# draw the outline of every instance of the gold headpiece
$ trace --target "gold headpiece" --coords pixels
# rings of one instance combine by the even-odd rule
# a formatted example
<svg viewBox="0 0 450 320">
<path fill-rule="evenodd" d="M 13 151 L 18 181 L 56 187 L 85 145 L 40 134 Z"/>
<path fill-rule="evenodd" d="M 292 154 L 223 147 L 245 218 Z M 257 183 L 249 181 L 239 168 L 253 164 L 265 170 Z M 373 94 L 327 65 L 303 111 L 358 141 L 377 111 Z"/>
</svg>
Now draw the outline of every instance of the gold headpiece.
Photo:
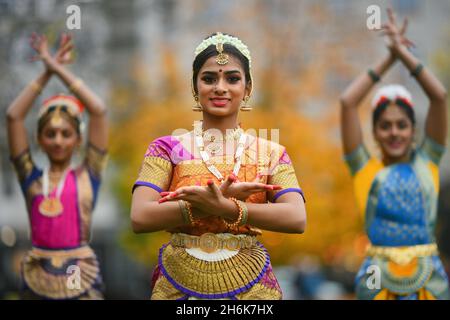
<svg viewBox="0 0 450 320">
<path fill-rule="evenodd" d="M 81 130 L 82 114 L 84 107 L 82 103 L 76 98 L 72 96 L 61 94 L 53 96 L 43 102 L 38 114 L 38 122 L 44 116 L 51 112 L 50 122 L 52 126 L 59 127 L 62 125 L 63 121 L 62 112 L 66 113 L 76 120 L 80 126 Z"/>
<path fill-rule="evenodd" d="M 73 117 L 81 120 L 81 115 L 83 111 L 84 107 L 82 103 L 76 98 L 72 96 L 60 94 L 53 96 L 43 102 L 43 104 L 40 109 L 38 115 L 38 120 L 50 110 L 54 110 L 56 119 L 60 118 L 60 108 L 64 106 L 69 114 Z"/>
<path fill-rule="evenodd" d="M 216 49 L 218 52 L 219 53 L 216 58 L 216 62 L 220 65 L 226 65 L 228 62 L 228 55 L 223 53 L 223 43 L 219 42 L 216 46 Z"/>
<path fill-rule="evenodd" d="M 52 126 L 56 127 L 60 127 L 62 124 L 62 119 L 63 121 L 61 114 L 61 108 L 57 107 L 54 114 L 51 119 L 50 121 L 51 121 Z"/>
<path fill-rule="evenodd" d="M 216 59 L 217 63 L 223 65 L 228 63 L 228 55 L 223 53 L 223 45 L 227 44 L 231 45 L 240 51 L 248 60 L 250 69 L 251 69 L 251 57 L 250 52 L 247 46 L 239 39 L 235 37 L 229 35 L 225 35 L 219 32 L 218 33 L 202 41 L 195 51 L 195 56 L 197 56 L 207 48 L 212 45 L 216 46 L 216 50 L 217 50 L 219 54 Z"/>
</svg>

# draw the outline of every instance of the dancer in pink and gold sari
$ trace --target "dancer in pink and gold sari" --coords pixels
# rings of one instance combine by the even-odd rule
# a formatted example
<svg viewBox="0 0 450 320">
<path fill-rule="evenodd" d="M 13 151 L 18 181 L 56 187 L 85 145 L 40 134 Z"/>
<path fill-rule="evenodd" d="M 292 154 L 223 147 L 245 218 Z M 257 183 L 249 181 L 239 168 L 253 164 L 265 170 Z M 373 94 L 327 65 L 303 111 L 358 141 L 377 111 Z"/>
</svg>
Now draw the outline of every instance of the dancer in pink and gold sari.
<svg viewBox="0 0 450 320">
<path fill-rule="evenodd" d="M 102 282 L 98 261 L 95 254 L 89 246 L 91 217 L 96 202 L 101 179 L 101 174 L 106 158 L 107 135 L 106 110 L 100 99 L 85 85 L 63 66 L 71 61 L 70 54 L 73 46 L 70 35 L 63 35 L 60 46 L 54 57 L 49 54 L 45 37 L 33 35 L 31 41 L 32 46 L 38 54 L 38 58 L 43 61 L 46 69 L 42 75 L 28 85 L 12 103 L 7 110 L 7 123 L 10 152 L 26 202 L 31 228 L 32 248 L 25 257 L 22 264 L 22 279 L 21 294 L 23 299 L 103 299 Z M 48 155 L 49 165 L 43 169 L 38 168 L 31 156 L 24 119 L 35 100 L 52 75 L 57 75 L 75 96 L 60 94 L 47 99 L 40 108 L 38 116 L 37 137 L 40 148 Z M 71 167 L 72 154 L 81 144 L 82 113 L 85 108 L 89 114 L 89 128 L 87 148 L 83 164 Z"/>
<path fill-rule="evenodd" d="M 145 155 L 137 180 L 134 185 L 131 213 L 134 232 L 149 232 L 165 230 L 171 233 L 171 241 L 160 248 L 159 261 L 153 279 L 152 299 L 282 299 L 282 293 L 272 268 L 269 256 L 265 248 L 256 238 L 262 234 L 261 229 L 287 233 L 303 233 L 306 225 L 306 212 L 303 195 L 298 183 L 294 168 L 285 148 L 278 143 L 248 134 L 237 121 L 238 111 L 249 111 L 248 101 L 252 91 L 251 62 L 249 49 L 238 38 L 228 35 L 217 33 L 204 40 L 197 48 L 193 65 L 192 89 L 196 105 L 193 110 L 202 112 L 203 120 L 194 123 L 194 130 L 184 134 L 160 137 L 151 142 Z"/>
</svg>

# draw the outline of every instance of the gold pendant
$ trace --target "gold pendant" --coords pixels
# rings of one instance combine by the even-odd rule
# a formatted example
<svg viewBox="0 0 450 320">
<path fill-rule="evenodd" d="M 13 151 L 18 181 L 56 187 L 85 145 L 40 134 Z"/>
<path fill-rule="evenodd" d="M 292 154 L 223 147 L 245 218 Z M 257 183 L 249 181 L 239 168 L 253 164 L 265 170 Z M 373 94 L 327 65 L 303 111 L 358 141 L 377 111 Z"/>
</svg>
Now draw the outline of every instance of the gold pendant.
<svg viewBox="0 0 450 320">
<path fill-rule="evenodd" d="M 209 130 L 208 130 L 203 133 L 203 138 L 205 141 L 212 142 L 220 142 L 222 141 L 220 136 L 218 137 L 217 137 Z"/>
<path fill-rule="evenodd" d="M 225 65 L 228 64 L 229 60 L 229 59 L 228 55 L 223 53 L 219 53 L 216 58 L 216 60 L 217 64 L 221 65 Z"/>
<path fill-rule="evenodd" d="M 222 145 L 218 143 L 210 143 L 206 148 L 206 150 L 210 153 L 214 155 L 220 153 L 223 149 Z"/>
<path fill-rule="evenodd" d="M 216 45 L 216 50 L 218 51 L 218 55 L 216 57 L 216 62 L 220 65 L 225 65 L 229 62 L 228 58 L 229 59 L 228 55 L 223 53 L 224 49 L 223 48 L 223 44 L 222 42 L 218 42 Z"/>
<path fill-rule="evenodd" d="M 49 217 L 55 217 L 61 214 L 63 210 L 63 206 L 61 202 L 58 198 L 46 198 L 40 203 L 39 208 L 39 212 L 43 215 Z"/>
</svg>

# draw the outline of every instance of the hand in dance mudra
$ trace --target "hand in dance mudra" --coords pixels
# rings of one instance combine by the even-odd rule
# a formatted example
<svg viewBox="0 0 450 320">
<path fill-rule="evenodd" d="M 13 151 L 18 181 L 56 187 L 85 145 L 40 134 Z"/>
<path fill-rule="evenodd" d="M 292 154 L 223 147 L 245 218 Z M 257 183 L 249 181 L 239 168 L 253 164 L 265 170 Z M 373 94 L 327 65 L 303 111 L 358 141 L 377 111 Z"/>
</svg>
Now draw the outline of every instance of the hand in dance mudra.
<svg viewBox="0 0 450 320">
<path fill-rule="evenodd" d="M 408 19 L 406 18 L 404 19 L 403 24 L 401 28 L 397 25 L 396 16 L 392 8 L 387 8 L 388 17 L 389 21 L 387 23 L 383 24 L 381 30 L 383 31 L 382 34 L 388 36 L 386 40 L 387 47 L 389 48 L 392 53 L 396 52 L 400 46 L 405 46 L 408 48 L 415 47 L 415 44 L 405 36 L 407 30 L 408 24 Z"/>
<path fill-rule="evenodd" d="M 71 35 L 64 33 L 62 34 L 59 46 L 54 56 L 51 55 L 48 48 L 48 41 L 45 35 L 39 35 L 34 32 L 30 38 L 30 44 L 32 48 L 36 51 L 37 55 L 31 58 L 31 62 L 32 61 L 42 60 L 46 67 L 47 71 L 53 72 L 57 64 L 69 64 L 73 62 L 73 57 L 72 52 L 73 48 L 73 44 Z"/>
<path fill-rule="evenodd" d="M 173 201 L 184 200 L 190 202 L 192 206 L 194 216 L 199 217 L 203 217 L 213 215 L 222 215 L 225 201 L 228 198 L 234 197 L 239 200 L 244 201 L 253 194 L 263 192 L 282 189 L 282 187 L 278 185 L 270 185 L 258 182 L 259 178 L 252 182 L 239 182 L 234 175 L 230 175 L 220 186 L 215 185 L 212 180 L 209 181 L 207 187 L 197 186 L 191 186 L 179 188 L 173 192 L 162 192 L 159 194 L 163 197 L 158 201 L 161 203 L 168 201 Z"/>
<path fill-rule="evenodd" d="M 260 177 L 259 176 L 252 182 L 243 182 L 239 181 L 237 177 L 231 174 L 226 181 L 221 184 L 220 189 L 223 195 L 227 198 L 233 197 L 239 200 L 244 201 L 253 194 L 263 192 L 275 190 L 280 190 L 283 188 L 278 185 L 272 185 L 266 184 L 259 182 Z"/>
</svg>

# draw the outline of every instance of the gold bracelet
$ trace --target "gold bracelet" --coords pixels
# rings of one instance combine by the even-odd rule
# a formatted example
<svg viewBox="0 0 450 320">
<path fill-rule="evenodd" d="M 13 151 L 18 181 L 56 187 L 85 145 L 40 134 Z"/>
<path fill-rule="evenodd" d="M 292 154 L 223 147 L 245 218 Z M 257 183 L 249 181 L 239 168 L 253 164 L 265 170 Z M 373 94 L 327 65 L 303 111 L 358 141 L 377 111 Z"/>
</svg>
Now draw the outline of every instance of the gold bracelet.
<svg viewBox="0 0 450 320">
<path fill-rule="evenodd" d="M 228 229 L 237 229 L 241 223 L 242 222 L 243 214 L 244 209 L 243 208 L 236 198 L 230 197 L 229 199 L 233 201 L 237 206 L 239 210 L 238 215 L 238 217 L 236 221 L 232 223 L 228 223 L 225 219 L 223 219 Z"/>
<path fill-rule="evenodd" d="M 184 204 L 186 208 L 188 220 L 188 224 L 189 223 L 192 225 L 196 225 L 199 221 L 195 219 L 194 218 L 192 212 L 192 208 L 191 204 L 187 201 L 184 201 Z"/>
<path fill-rule="evenodd" d="M 82 83 L 83 83 L 81 79 L 78 78 L 70 85 L 69 90 L 70 91 L 75 94 L 77 90 L 78 90 Z"/>
<path fill-rule="evenodd" d="M 248 220 L 248 208 L 244 201 L 238 200 L 239 203 L 243 209 L 243 213 L 241 222 L 240 223 L 241 227 L 243 225 L 246 225 Z"/>
<path fill-rule="evenodd" d="M 35 82 L 37 81 L 33 81 L 30 85 L 32 90 L 36 92 L 38 93 L 36 94 L 41 94 L 42 89 L 42 85 L 41 87 L 40 85 Z"/>
<path fill-rule="evenodd" d="M 189 224 L 191 223 L 189 215 L 189 211 L 186 204 L 184 200 L 179 200 L 177 201 L 181 210 L 182 217 L 185 224 Z"/>
</svg>

